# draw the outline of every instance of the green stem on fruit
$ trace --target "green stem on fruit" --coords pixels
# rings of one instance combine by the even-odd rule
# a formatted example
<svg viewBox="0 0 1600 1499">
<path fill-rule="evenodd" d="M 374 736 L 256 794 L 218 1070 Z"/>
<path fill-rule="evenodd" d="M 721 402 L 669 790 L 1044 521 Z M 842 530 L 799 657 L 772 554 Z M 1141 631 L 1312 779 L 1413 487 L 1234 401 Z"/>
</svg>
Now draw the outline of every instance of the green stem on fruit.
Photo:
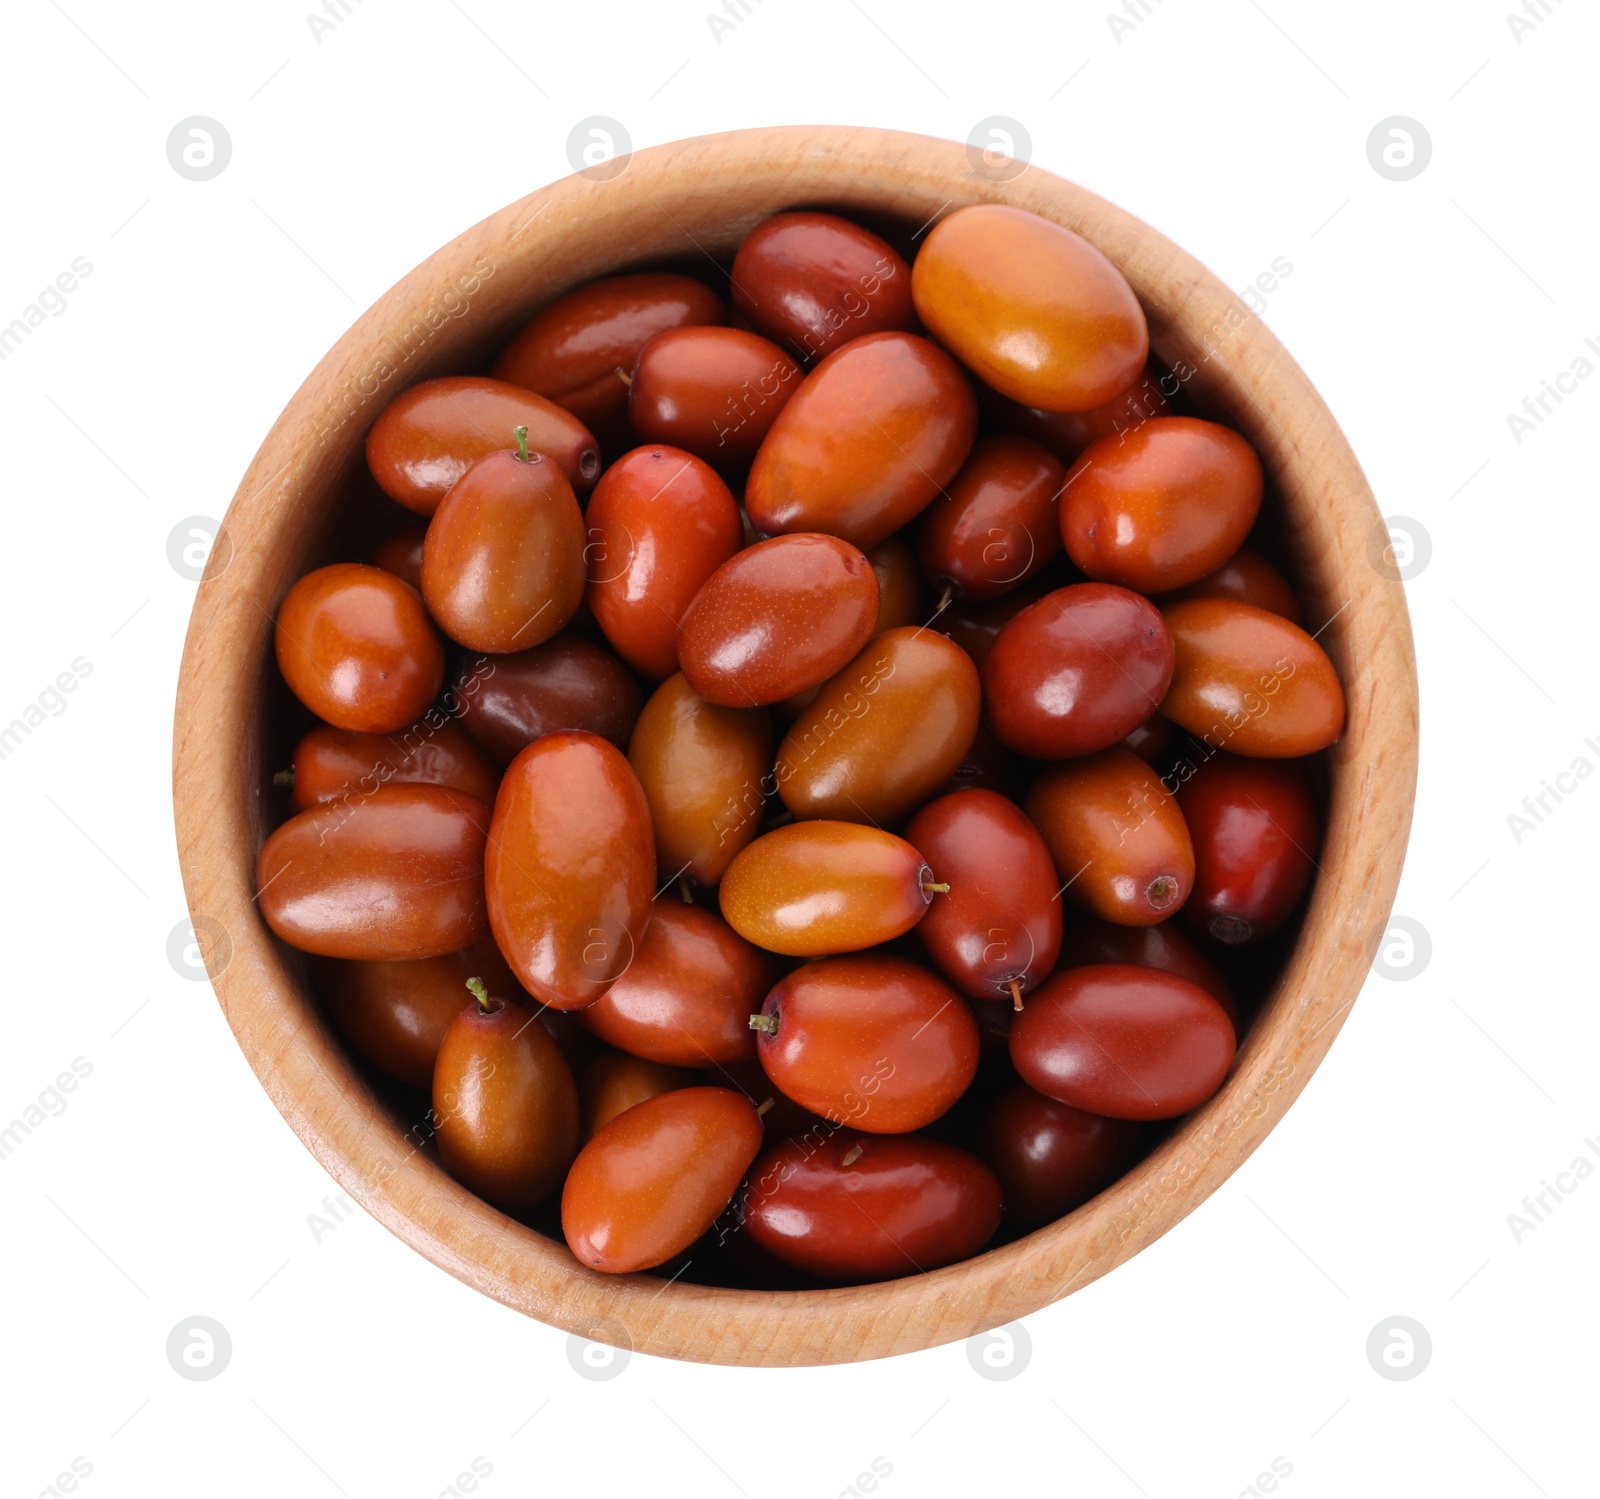
<svg viewBox="0 0 1600 1499">
<path fill-rule="evenodd" d="M 921 887 L 926 894 L 941 894 L 948 893 L 951 887 L 947 882 L 937 882 L 923 881 Z"/>
<path fill-rule="evenodd" d="M 490 1013 L 491 1005 L 490 997 L 482 980 L 478 977 L 471 977 L 466 982 L 466 986 L 472 994 L 477 1002 L 481 1013 L 486 1014 Z"/>
<path fill-rule="evenodd" d="M 749 1017 L 749 1028 L 763 1033 L 770 1037 L 777 1034 L 779 1023 L 776 1013 L 771 1015 L 754 1014 Z"/>
<path fill-rule="evenodd" d="M 521 462 L 529 462 L 528 435 L 528 428 L 524 425 L 520 425 L 514 428 L 514 433 L 518 446 L 518 457 Z"/>
</svg>

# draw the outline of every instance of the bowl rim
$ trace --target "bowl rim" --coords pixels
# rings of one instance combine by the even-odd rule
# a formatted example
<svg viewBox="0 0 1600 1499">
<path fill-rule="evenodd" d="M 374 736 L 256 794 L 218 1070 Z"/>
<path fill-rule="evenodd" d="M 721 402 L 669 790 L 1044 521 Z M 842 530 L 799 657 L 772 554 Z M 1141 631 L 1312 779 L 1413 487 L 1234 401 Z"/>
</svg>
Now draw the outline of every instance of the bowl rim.
<svg viewBox="0 0 1600 1499">
<path fill-rule="evenodd" d="M 1416 791 L 1418 688 L 1404 589 L 1386 557 L 1387 528 L 1351 448 L 1313 386 L 1258 317 L 1199 262 L 1128 213 L 1039 167 L 1000 163 L 959 142 L 872 127 L 782 126 L 718 133 L 662 145 L 535 190 L 458 236 L 382 295 L 315 366 L 269 431 L 232 500 L 195 601 L 180 668 L 174 727 L 173 792 L 178 849 L 190 915 L 221 1007 L 249 1063 L 288 1125 L 354 1200 L 433 1263 L 507 1306 L 583 1337 L 660 1355 L 724 1364 L 785 1366 L 877 1358 L 966 1338 L 1019 1319 L 1090 1283 L 1160 1237 L 1216 1190 L 1280 1120 L 1331 1045 L 1363 984 L 1397 888 Z M 262 724 L 273 612 L 363 465 L 364 432 L 387 401 L 415 382 L 460 368 L 563 289 L 632 264 L 728 249 L 756 222 L 782 207 L 825 206 L 932 222 L 965 204 L 988 201 L 1022 206 L 1084 234 L 1124 270 L 1146 309 L 1154 352 L 1255 444 L 1280 503 L 1295 578 L 1346 687 L 1345 736 L 1329 751 L 1330 797 L 1319 872 L 1299 939 L 1220 1091 L 1118 1182 L 1062 1220 L 954 1266 L 879 1285 L 803 1291 L 742 1291 L 589 1271 L 557 1243 L 506 1217 L 456 1184 L 394 1120 L 346 1058 L 254 906 L 254 862 L 266 827 Z"/>
</svg>

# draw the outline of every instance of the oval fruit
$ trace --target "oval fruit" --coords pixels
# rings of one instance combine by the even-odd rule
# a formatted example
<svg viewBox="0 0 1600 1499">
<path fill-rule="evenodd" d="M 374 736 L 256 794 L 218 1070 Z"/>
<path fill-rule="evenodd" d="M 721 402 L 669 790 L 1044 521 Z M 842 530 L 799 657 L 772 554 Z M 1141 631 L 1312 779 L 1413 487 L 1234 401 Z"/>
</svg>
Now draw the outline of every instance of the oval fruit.
<svg viewBox="0 0 1600 1499">
<path fill-rule="evenodd" d="M 986 718 L 998 738 L 1011 749 L 1038 759 L 1058 759 L 1090 754 L 1115 744 L 1162 706 L 1174 669 L 1173 641 L 1160 612 L 1141 596 L 1113 585 L 1086 582 L 1058 590 L 1018 614 L 1000 631 L 982 666 Z"/>
<path fill-rule="evenodd" d="M 831 536 L 797 533 L 760 542 L 734 555 L 711 575 L 682 616 L 677 638 L 679 662 L 692 689 L 706 701 L 736 707 L 752 707 L 779 702 L 820 683 L 845 666 L 870 637 L 879 609 L 878 585 L 871 564 L 855 546 Z"/>
<path fill-rule="evenodd" d="M 1195 840 L 1195 887 L 1185 919 L 1218 942 L 1235 945 L 1260 941 L 1278 931 L 1290 917 L 1310 881 L 1320 840 L 1317 811 L 1306 769 L 1299 761 L 1246 759 L 1219 753 L 1179 787 L 1178 800 Z"/>
<path fill-rule="evenodd" d="M 775 214 L 747 234 L 735 258 L 731 279 L 734 304 L 753 327 L 808 362 L 822 357 L 846 342 L 873 333 L 915 328 L 910 268 L 886 241 L 844 218 L 811 210 Z"/>
<path fill-rule="evenodd" d="M 780 347 L 755 333 L 726 327 L 685 327 L 658 334 L 640 352 L 629 393 L 629 418 L 634 431 L 644 443 L 671 443 L 721 470 L 740 472 L 746 469 L 774 421 L 802 380 L 799 367 Z"/>
<path fill-rule="evenodd" d="M 593 1035 L 634 1056 L 676 1067 L 703 1068 L 750 1060 L 758 1049 L 748 1021 L 780 974 L 775 959 L 738 936 L 726 922 L 709 910 L 664 894 L 660 898 L 633 963 L 594 1004 L 579 1013 L 583 1024 Z"/>
<path fill-rule="evenodd" d="M 474 463 L 441 502 L 428 527 L 422 563 L 422 592 L 430 613 L 450 637 L 474 651 L 504 653 L 533 648 L 563 629 L 583 598 L 584 523 L 571 487 L 555 465 L 534 452 L 523 458 L 515 451 L 494 452 Z"/>
<path fill-rule="evenodd" d="M 936 615 L 931 622 L 964 649 L 981 669 L 1002 629 L 1022 611 L 1045 598 L 1055 587 L 1037 576 L 1014 589 L 993 599 L 981 601 L 958 601 Z"/>
<path fill-rule="evenodd" d="M 366 795 L 320 804 L 292 817 L 268 837 L 257 862 L 257 903 L 270 928 L 291 947 L 330 958 L 399 960 L 438 957 L 474 943 L 487 931 L 483 863 L 489 808 L 457 791 L 429 784 L 388 785 Z"/>
<path fill-rule="evenodd" d="M 818 1144 L 809 1139 L 786 1140 L 763 1154 L 752 1169 L 745 1201 L 745 1224 L 756 1242 L 787 1264 L 826 1281 L 858 1284 L 924 1273 L 976 1254 L 993 1236 L 1001 1217 L 1001 1188 L 991 1171 L 972 1155 L 953 1146 L 915 1135 L 866 1135 L 842 1129 Z"/>
<path fill-rule="evenodd" d="M 587 533 L 588 601 L 607 640 L 623 659 L 646 676 L 661 679 L 678 671 L 678 624 L 707 580 L 742 547 L 742 527 L 736 502 L 726 483 L 702 460 L 677 447 L 637 447 L 610 465 L 596 487 L 586 514 Z"/>
<path fill-rule="evenodd" d="M 1144 314 L 1124 275 L 1083 237 L 1035 214 L 1002 204 L 980 204 L 957 209 L 930 232 L 914 263 L 912 281 L 916 310 L 932 334 L 986 384 L 1025 406 L 1056 412 L 1082 412 L 1114 399 L 1140 376 L 1150 347 Z"/>
<path fill-rule="evenodd" d="M 580 1141 L 585 1144 L 616 1117 L 639 1104 L 665 1093 L 697 1085 L 701 1079 L 693 1072 L 607 1048 L 595 1057 L 584 1072 L 580 1089 Z"/>
<path fill-rule="evenodd" d="M 1298 626 L 1305 627 L 1304 607 L 1293 587 L 1279 570 L 1258 553 L 1247 547 L 1241 547 L 1226 562 L 1204 577 L 1177 592 L 1163 603 L 1196 598 L 1225 598 L 1252 605 L 1282 616 Z"/>
<path fill-rule="evenodd" d="M 685 1249 L 709 1228 L 731 1199 L 762 1143 L 762 1126 L 755 1110 L 741 1094 L 724 1088 L 694 1087 L 665 1093 L 633 1107 L 610 1122 L 583 1148 L 569 1171 L 561 1202 L 562 1231 L 573 1254 L 586 1266 L 613 1274 L 652 1268 Z"/>
<path fill-rule="evenodd" d="M 433 1121 L 441 1162 L 449 1173 L 482 1198 L 510 1211 L 530 1207 L 544 1200 L 558 1186 L 577 1150 L 579 1117 L 576 1085 L 557 1044 L 525 1009 L 486 992 L 482 1000 L 469 1003 L 450 1025 L 441 1042 L 433 1076 Z"/>
<path fill-rule="evenodd" d="M 932 873 L 922 855 L 907 841 L 873 827 L 835 821 L 811 821 L 783 826 L 756 839 L 736 857 L 723 876 L 720 892 L 722 915 L 742 937 L 769 951 L 802 958 L 855 951 L 889 941 L 912 928 L 922 917 L 934 895 Z"/>
<path fill-rule="evenodd" d="M 1148 593 L 1166 592 L 1192 584 L 1223 565 L 1239 548 L 1255 523 L 1261 504 L 1264 480 L 1261 463 L 1250 443 L 1229 428 L 1196 418 L 1174 416 L 1151 419 L 1132 432 L 1100 440 L 1081 454 L 1066 477 L 1058 521 L 1067 552 L 1087 577 Z"/>
<path fill-rule="evenodd" d="M 1159 1120 L 1184 1114 L 1216 1093 L 1234 1059 L 1234 1030 L 1224 1010 L 1209 993 L 1177 975 L 1152 968 L 1117 965 L 1096 965 L 1062 970 L 1039 988 L 1012 1022 L 1009 1044 L 1011 1059 L 1023 1081 L 1046 1096 L 1092 1113 L 1128 1120 Z"/>
<path fill-rule="evenodd" d="M 976 400 L 967 379 L 951 357 L 924 338 L 890 331 L 858 338 L 830 353 L 804 381 L 777 418 L 756 456 L 745 488 L 745 504 L 753 524 L 763 533 L 825 532 L 867 549 L 874 546 L 919 514 L 957 473 L 972 446 L 977 424 Z"/>
<path fill-rule="evenodd" d="M 471 376 L 454 376 L 425 381 L 399 394 L 379 415 L 367 437 L 366 456 L 372 475 L 384 492 L 410 510 L 430 517 L 453 486 L 476 461 L 507 446 L 509 436 L 518 425 L 528 427 L 528 446 L 556 464 L 577 494 L 586 494 L 600 475 L 601 461 L 595 439 L 586 426 L 568 411 L 532 391 L 500 380 Z"/>
<path fill-rule="evenodd" d="M 1061 517 L 1056 513 L 1067 471 L 1051 453 L 1025 437 L 1004 435 L 980 439 L 946 494 L 929 506 L 922 516 L 918 545 L 922 568 L 936 587 L 948 587 L 955 596 L 976 602 L 1001 595 L 1033 575 L 1062 550 Z"/>
<path fill-rule="evenodd" d="M 1100 964 L 1131 964 L 1155 968 L 1179 975 L 1209 992 L 1226 1011 L 1237 1035 L 1240 1031 L 1240 1010 L 1225 976 L 1213 961 L 1176 921 L 1141 927 L 1117 925 L 1083 913 L 1074 913 L 1066 922 L 1062 944 L 1064 968 Z"/>
<path fill-rule="evenodd" d="M 497 944 L 528 993 L 557 1009 L 577 1009 L 593 1002 L 632 960 L 650 919 L 655 881 L 655 858 L 648 806 L 638 780 L 620 751 L 594 734 L 560 731 L 528 745 L 507 768 L 494 809 L 483 866 L 489 918 Z"/>
<path fill-rule="evenodd" d="M 421 588 L 420 575 L 422 553 L 426 534 L 426 527 L 410 527 L 393 536 L 379 546 L 372 556 L 372 565 L 392 573 L 420 592 Z"/>
<path fill-rule="evenodd" d="M 1079 412 L 1049 412 L 1023 406 L 985 388 L 980 397 L 981 408 L 994 426 L 1037 441 L 1065 464 L 1070 464 L 1093 443 L 1110 436 L 1131 433 L 1153 417 L 1176 414 L 1175 398 L 1183 384 L 1177 375 L 1161 371 L 1152 365 L 1147 367 L 1129 387 L 1101 405 Z"/>
<path fill-rule="evenodd" d="M 443 646 L 418 594 L 390 572 L 361 564 L 338 563 L 312 571 L 296 581 L 279 608 L 275 629 L 275 652 L 279 669 L 291 690 L 315 715 L 342 730 L 386 734 L 405 727 L 422 714 L 440 690 L 444 667 Z"/>
<path fill-rule="evenodd" d="M 465 660 L 445 701 L 446 710 L 457 712 L 469 733 L 503 767 L 538 737 L 562 730 L 578 730 L 598 735 L 621 747 L 626 746 L 645 699 L 635 679 L 607 649 L 571 634 L 562 634 L 533 649 L 502 656 L 482 656 Z"/>
<path fill-rule="evenodd" d="M 1028 815 L 1042 834 L 1063 885 L 1063 898 L 1108 921 L 1131 926 L 1150 926 L 1175 914 L 1189 897 L 1195 878 L 1195 853 L 1179 803 L 1149 765 L 1126 748 L 1115 747 L 1086 758 L 1048 767 L 1034 783 L 1026 803 Z"/>
<path fill-rule="evenodd" d="M 640 715 L 629 746 L 629 759 L 649 803 L 655 834 L 658 877 L 668 882 L 684 875 L 705 886 L 715 886 L 734 857 L 756 836 L 770 787 L 772 729 L 767 708 L 733 708 L 709 703 L 696 695 L 680 672 L 659 686 Z"/>
<path fill-rule="evenodd" d="M 876 545 L 866 553 L 879 585 L 879 609 L 873 632 L 876 636 L 894 627 L 926 623 L 925 590 L 915 554 L 907 541 L 901 535 L 895 535 Z"/>
<path fill-rule="evenodd" d="M 823 685 L 812 704 L 795 721 L 780 747 L 774 772 L 781 798 L 796 817 L 896 824 L 932 795 L 960 765 L 977 731 L 981 702 L 979 675 L 969 656 L 944 635 L 908 625 L 873 637 L 850 664 Z"/>
<path fill-rule="evenodd" d="M 892 956 L 835 957 L 800 967 L 775 984 L 750 1025 L 758 1031 L 759 1057 L 768 1076 L 787 1097 L 834 1123 L 877 1134 L 902 1133 L 918 1129 L 943 1115 L 965 1091 L 975 1075 L 979 1056 L 979 1032 L 969 1010 L 942 980 L 917 964 Z"/>
<path fill-rule="evenodd" d="M 458 722 L 437 712 L 392 735 L 359 734 L 322 724 L 305 735 L 296 747 L 292 758 L 290 812 L 350 795 L 369 794 L 384 784 L 421 783 L 450 787 L 488 805 L 493 803 L 500 773 Z"/>
<path fill-rule="evenodd" d="M 991 790 L 973 789 L 948 794 L 922 808 L 907 828 L 907 838 L 922 852 L 949 892 L 939 895 L 918 927 L 917 935 L 946 978 L 965 994 L 975 999 L 1016 1001 L 1052 972 L 1062 943 L 1062 909 L 1055 867 L 1040 832 L 1012 802 Z"/>
<path fill-rule="evenodd" d="M 1212 747 L 1251 757 L 1294 759 L 1332 744 L 1344 729 L 1344 694 L 1331 660 L 1312 637 L 1285 618 L 1248 604 L 1216 598 L 1181 601 L 1162 610 L 1176 651 L 1170 687 L 1159 706 L 1164 715 Z"/>
</svg>

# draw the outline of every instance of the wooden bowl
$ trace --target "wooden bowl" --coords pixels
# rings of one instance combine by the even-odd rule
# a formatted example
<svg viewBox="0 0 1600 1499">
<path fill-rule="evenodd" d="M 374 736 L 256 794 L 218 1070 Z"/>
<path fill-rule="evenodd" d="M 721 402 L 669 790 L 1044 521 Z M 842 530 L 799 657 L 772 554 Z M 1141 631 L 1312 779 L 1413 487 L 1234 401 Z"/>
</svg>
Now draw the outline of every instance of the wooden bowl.
<svg viewBox="0 0 1600 1499">
<path fill-rule="evenodd" d="M 1128 214 L 1035 166 L 999 181 L 957 143 L 870 128 L 784 127 L 714 135 L 636 153 L 610 181 L 572 176 L 521 199 L 452 241 L 379 299 L 316 366 L 267 436 L 231 504 L 190 622 L 176 704 L 174 766 L 176 826 L 187 898 L 218 998 L 248 1060 L 288 1124 L 354 1200 L 434 1263 L 505 1304 L 555 1326 L 658 1355 L 745 1366 L 832 1363 L 923 1349 L 1011 1322 L 1104 1275 L 1189 1214 L 1238 1167 L 1286 1111 L 1332 1042 L 1365 978 L 1398 881 L 1414 798 L 1418 702 L 1411 634 L 1402 587 L 1385 568 L 1379 510 L 1344 436 L 1312 386 L 1267 328 L 1194 259 Z M 271 658 L 271 616 L 293 581 L 321 559 L 341 507 L 364 479 L 363 438 L 384 404 L 416 381 L 479 368 L 536 309 L 573 285 L 640 263 L 725 261 L 749 228 L 777 209 L 816 204 L 921 227 L 954 208 L 983 200 L 1011 203 L 1078 230 L 1123 269 L 1146 308 L 1155 355 L 1181 373 L 1197 408 L 1242 429 L 1263 457 L 1290 567 L 1347 691 L 1349 723 L 1329 757 L 1330 803 L 1322 861 L 1301 935 L 1222 1089 L 1130 1173 L 1070 1216 L 1013 1243 L 933 1273 L 864 1288 L 759 1293 L 588 1271 L 559 1243 L 509 1219 L 446 1176 L 362 1078 L 308 995 L 302 962 L 273 938 L 253 905 L 253 875 L 271 804 L 267 704 L 281 701 Z"/>
</svg>

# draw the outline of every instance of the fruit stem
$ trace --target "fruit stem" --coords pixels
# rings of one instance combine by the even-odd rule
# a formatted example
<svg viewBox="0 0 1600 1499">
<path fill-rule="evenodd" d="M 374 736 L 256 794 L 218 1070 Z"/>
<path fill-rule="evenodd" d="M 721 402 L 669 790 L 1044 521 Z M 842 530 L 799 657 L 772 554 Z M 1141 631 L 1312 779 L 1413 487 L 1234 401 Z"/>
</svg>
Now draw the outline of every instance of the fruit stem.
<svg viewBox="0 0 1600 1499">
<path fill-rule="evenodd" d="M 924 892 L 930 894 L 939 894 L 948 893 L 951 887 L 948 883 L 924 881 L 921 887 Z"/>
<path fill-rule="evenodd" d="M 615 367 L 615 373 L 625 386 L 631 388 L 632 382 L 631 376 L 620 367 Z"/>
<path fill-rule="evenodd" d="M 763 1116 L 775 1106 L 775 1098 L 769 1097 L 756 1107 L 756 1112 L 759 1118 Z"/>
<path fill-rule="evenodd" d="M 682 900 L 684 904 L 690 905 L 694 904 L 692 893 L 686 877 L 680 876 L 679 881 L 679 887 Z"/>
<path fill-rule="evenodd" d="M 778 1029 L 778 1020 L 777 1015 L 754 1014 L 749 1017 L 749 1028 L 763 1033 L 769 1036 L 776 1036 Z"/>
<path fill-rule="evenodd" d="M 859 1142 L 850 1147 L 842 1159 L 842 1165 L 851 1166 L 863 1153 L 863 1147 Z"/>
<path fill-rule="evenodd" d="M 295 773 L 292 766 L 274 773 L 273 784 L 277 786 L 284 786 L 293 787 L 295 779 Z"/>
<path fill-rule="evenodd" d="M 481 1013 L 486 1014 L 490 1013 L 490 999 L 483 981 L 478 977 L 471 977 L 466 982 L 466 986 L 472 994 L 477 1002 Z"/>
<path fill-rule="evenodd" d="M 1008 983 L 1013 1000 L 1014 1010 L 1020 1012 L 1023 1008 L 1022 994 L 1017 979 L 1013 978 Z"/>
<path fill-rule="evenodd" d="M 518 446 L 518 457 L 521 462 L 529 462 L 528 437 L 528 428 L 524 425 L 520 425 L 514 428 L 514 433 Z"/>
<path fill-rule="evenodd" d="M 951 584 L 946 584 L 938 605 L 932 618 L 936 618 L 948 608 L 953 598 L 953 588 Z"/>
</svg>

